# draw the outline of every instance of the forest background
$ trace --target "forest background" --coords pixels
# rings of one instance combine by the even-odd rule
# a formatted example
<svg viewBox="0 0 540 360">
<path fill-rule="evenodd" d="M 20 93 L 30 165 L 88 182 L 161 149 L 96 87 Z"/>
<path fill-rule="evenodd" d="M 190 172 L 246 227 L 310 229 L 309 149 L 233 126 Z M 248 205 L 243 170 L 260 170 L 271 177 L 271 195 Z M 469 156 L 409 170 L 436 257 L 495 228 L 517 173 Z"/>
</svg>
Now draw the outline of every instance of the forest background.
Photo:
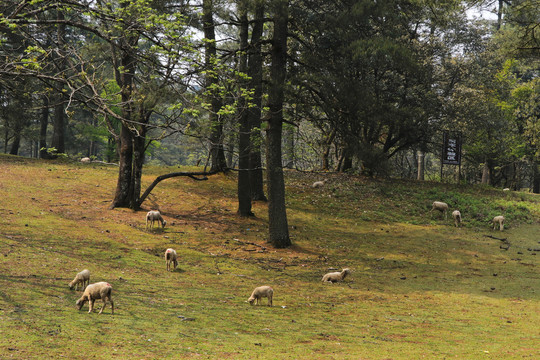
<svg viewBox="0 0 540 360">
<path fill-rule="evenodd" d="M 539 149 L 539 1 L 335 1 L 209 1 L 54 1 L 5 1 L 0 8 L 0 128 L 2 149 L 6 153 L 45 158 L 65 156 L 119 164 L 117 188 L 110 207 L 139 208 L 145 199 L 141 182 L 144 164 L 205 166 L 198 171 L 165 176 L 204 176 L 232 169 L 238 171 L 238 213 L 243 216 L 252 216 L 251 201 L 268 199 L 270 241 L 277 247 L 290 246 L 287 225 L 283 168 L 361 173 L 369 176 L 448 180 L 540 192 Z M 441 165 L 442 136 L 445 131 L 462 139 L 462 164 L 458 167 Z M 470 15 L 485 12 L 495 15 L 493 21 Z"/>
</svg>

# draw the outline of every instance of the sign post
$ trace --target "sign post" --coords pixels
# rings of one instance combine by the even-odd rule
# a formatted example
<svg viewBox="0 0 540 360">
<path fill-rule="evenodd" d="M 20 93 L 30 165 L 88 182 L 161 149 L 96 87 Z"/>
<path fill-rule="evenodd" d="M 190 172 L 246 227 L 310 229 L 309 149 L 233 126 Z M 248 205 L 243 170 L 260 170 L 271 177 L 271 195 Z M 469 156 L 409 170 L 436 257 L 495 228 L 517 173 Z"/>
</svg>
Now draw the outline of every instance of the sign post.
<svg viewBox="0 0 540 360">
<path fill-rule="evenodd" d="M 462 137 L 460 132 L 451 133 L 448 131 L 443 131 L 443 141 L 441 157 L 441 182 L 443 175 L 443 164 L 454 165 L 458 165 L 458 184 L 461 177 L 461 155 Z"/>
</svg>

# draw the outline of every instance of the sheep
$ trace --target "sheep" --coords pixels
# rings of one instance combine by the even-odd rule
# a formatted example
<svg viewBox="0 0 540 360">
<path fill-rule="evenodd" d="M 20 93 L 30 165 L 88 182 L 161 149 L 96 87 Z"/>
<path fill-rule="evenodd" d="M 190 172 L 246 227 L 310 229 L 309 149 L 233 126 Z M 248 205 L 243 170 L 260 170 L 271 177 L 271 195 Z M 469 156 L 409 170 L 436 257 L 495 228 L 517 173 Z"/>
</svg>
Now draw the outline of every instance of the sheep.
<svg viewBox="0 0 540 360">
<path fill-rule="evenodd" d="M 446 220 L 447 218 L 447 216 L 448 204 L 444 203 L 445 202 L 434 201 L 432 205 L 431 213 L 433 210 L 437 210 L 441 212 L 442 216 L 443 214 Z"/>
<path fill-rule="evenodd" d="M 504 220 L 505 220 L 504 216 L 500 215 L 501 216 L 495 216 L 492 220 L 493 226 L 493 230 L 495 230 L 497 225 L 498 223 L 499 225 L 499 230 L 502 231 L 503 231 L 504 227 Z"/>
<path fill-rule="evenodd" d="M 89 303 L 89 314 L 93 311 L 95 299 L 102 299 L 103 305 L 99 313 L 100 314 L 102 313 L 105 307 L 108 299 L 110 301 L 112 310 L 112 314 L 114 314 L 114 303 L 111 296 L 112 292 L 112 287 L 109 283 L 105 282 L 98 282 L 87 286 L 81 298 L 77 300 L 76 305 L 78 306 L 78 310 L 82 310 L 81 309 L 87 300 Z"/>
<path fill-rule="evenodd" d="M 161 223 L 163 229 L 167 223 L 163 218 L 161 215 L 159 211 L 149 211 L 146 216 L 146 229 L 148 229 L 149 221 L 150 223 L 150 228 L 153 228 L 155 220 Z"/>
<path fill-rule="evenodd" d="M 84 163 L 88 163 L 92 161 L 91 160 L 89 157 L 84 157 L 80 159 L 80 162 Z"/>
<path fill-rule="evenodd" d="M 312 187 L 315 188 L 321 187 L 325 185 L 324 184 L 329 180 L 325 179 L 321 181 L 317 181 L 312 184 Z"/>
<path fill-rule="evenodd" d="M 510 189 L 508 188 L 504 188 L 503 191 L 510 191 Z"/>
<path fill-rule="evenodd" d="M 330 282 L 332 283 L 342 281 L 344 280 L 346 276 L 350 274 L 350 270 L 349 268 L 345 268 L 340 272 L 334 272 L 325 274 L 322 279 L 322 282 Z"/>
<path fill-rule="evenodd" d="M 84 270 L 76 274 L 75 278 L 69 284 L 69 288 L 73 290 L 74 286 L 77 291 L 79 284 L 82 284 L 82 290 L 84 291 L 87 285 L 89 284 L 90 280 L 90 274 L 89 270 L 85 269 Z"/>
<path fill-rule="evenodd" d="M 458 210 L 454 210 L 452 213 L 453 219 L 454 217 L 455 226 L 457 227 L 461 227 L 462 220 L 460 211 Z"/>
<path fill-rule="evenodd" d="M 177 259 L 177 254 L 175 250 L 171 248 L 168 248 L 165 252 L 165 256 L 167 271 L 174 271 L 176 268 L 178 264 Z M 173 265 L 173 270 L 171 270 L 171 262 Z"/>
<path fill-rule="evenodd" d="M 250 297 L 247 301 L 252 305 L 253 305 L 255 301 L 256 305 L 259 305 L 259 300 L 264 297 L 268 297 L 268 306 L 272 306 L 273 290 L 270 286 L 262 286 L 255 288 Z"/>
</svg>

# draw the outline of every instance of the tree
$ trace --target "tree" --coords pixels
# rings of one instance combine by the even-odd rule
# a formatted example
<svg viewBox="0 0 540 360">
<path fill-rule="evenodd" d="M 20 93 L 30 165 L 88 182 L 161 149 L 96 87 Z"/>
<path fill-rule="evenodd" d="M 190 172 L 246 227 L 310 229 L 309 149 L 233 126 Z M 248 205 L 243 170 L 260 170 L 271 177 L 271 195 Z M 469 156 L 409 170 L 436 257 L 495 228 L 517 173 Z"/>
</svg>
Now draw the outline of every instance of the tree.
<svg viewBox="0 0 540 360">
<path fill-rule="evenodd" d="M 305 65 L 295 82 L 306 93 L 305 98 L 310 99 L 314 110 L 325 116 L 310 116 L 337 131 L 333 141 L 340 146 L 341 157 L 339 163 L 341 170 L 351 169 L 353 158 L 357 159 L 366 172 L 373 175 L 384 170 L 385 161 L 398 152 L 412 147 L 421 142 L 428 141 L 432 133 L 434 118 L 438 112 L 439 106 L 433 85 L 434 67 L 426 48 L 420 40 L 424 35 L 419 31 L 426 28 L 422 22 L 421 9 L 413 3 L 399 1 L 381 2 L 366 1 L 322 3 L 318 1 L 305 1 L 303 6 L 295 16 L 295 29 L 302 45 L 299 62 Z"/>
<path fill-rule="evenodd" d="M 211 105 L 209 111 L 211 131 L 210 139 L 211 171 L 224 170 L 227 168 L 224 152 L 223 143 L 223 119 L 220 113 L 222 106 L 218 76 L 217 72 L 215 68 L 218 61 L 217 56 L 215 29 L 213 14 L 214 11 L 213 0 L 203 0 L 203 23 L 205 54 L 205 90 L 210 98 L 209 100 Z"/>
<path fill-rule="evenodd" d="M 288 0 L 275 0 L 272 5 L 273 15 L 273 31 L 271 55 L 272 62 L 271 67 L 269 90 L 269 112 L 267 132 L 267 175 L 268 197 L 269 229 L 269 236 L 271 244 L 279 249 L 292 245 L 289 236 L 285 202 L 285 188 L 282 163 L 282 153 L 281 149 L 282 143 L 283 115 L 284 90 L 287 71 L 286 67 L 287 63 L 288 15 Z"/>
</svg>

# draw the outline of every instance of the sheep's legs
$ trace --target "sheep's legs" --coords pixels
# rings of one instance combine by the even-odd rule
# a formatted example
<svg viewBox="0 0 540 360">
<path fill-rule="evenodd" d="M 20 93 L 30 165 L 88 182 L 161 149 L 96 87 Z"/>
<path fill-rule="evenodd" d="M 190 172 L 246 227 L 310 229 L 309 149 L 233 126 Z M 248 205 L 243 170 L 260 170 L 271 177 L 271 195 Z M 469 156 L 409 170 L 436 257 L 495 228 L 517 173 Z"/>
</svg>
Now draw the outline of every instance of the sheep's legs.
<svg viewBox="0 0 540 360">
<path fill-rule="evenodd" d="M 89 313 L 91 313 L 93 311 L 95 299 L 90 299 L 89 302 Z"/>
<path fill-rule="evenodd" d="M 272 296 L 269 296 L 268 299 L 268 306 L 273 306 L 272 303 Z"/>
<path fill-rule="evenodd" d="M 98 314 L 101 314 L 105 308 L 107 303 L 107 299 L 106 297 L 102 299 L 103 303 L 103 305 L 101 309 Z"/>
<path fill-rule="evenodd" d="M 112 299 L 112 298 L 109 297 L 109 302 L 110 300 L 112 311 L 113 316 L 114 314 L 114 303 Z"/>
</svg>

